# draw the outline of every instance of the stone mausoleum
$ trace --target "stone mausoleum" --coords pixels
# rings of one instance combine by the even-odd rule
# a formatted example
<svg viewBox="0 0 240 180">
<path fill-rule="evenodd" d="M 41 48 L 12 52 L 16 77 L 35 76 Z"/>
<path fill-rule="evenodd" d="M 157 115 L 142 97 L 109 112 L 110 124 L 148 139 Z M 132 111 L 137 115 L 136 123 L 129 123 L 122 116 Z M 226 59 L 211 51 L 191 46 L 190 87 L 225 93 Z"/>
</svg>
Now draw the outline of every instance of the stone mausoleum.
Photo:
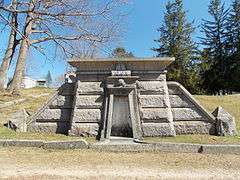
<svg viewBox="0 0 240 180">
<path fill-rule="evenodd" d="M 28 128 L 29 131 L 40 132 L 53 132 L 67 134 L 77 136 L 94 136 L 101 140 L 110 139 L 115 136 L 120 137 L 128 137 L 141 141 L 143 137 L 166 136 L 174 136 L 182 134 L 216 134 L 216 119 L 203 108 L 182 85 L 176 82 L 166 82 L 166 69 L 174 60 L 174 58 L 131 58 L 127 59 L 76 59 L 69 61 L 70 65 L 76 68 L 76 75 L 73 79 L 72 83 L 64 83 L 50 99 L 32 118 L 32 122 Z"/>
</svg>

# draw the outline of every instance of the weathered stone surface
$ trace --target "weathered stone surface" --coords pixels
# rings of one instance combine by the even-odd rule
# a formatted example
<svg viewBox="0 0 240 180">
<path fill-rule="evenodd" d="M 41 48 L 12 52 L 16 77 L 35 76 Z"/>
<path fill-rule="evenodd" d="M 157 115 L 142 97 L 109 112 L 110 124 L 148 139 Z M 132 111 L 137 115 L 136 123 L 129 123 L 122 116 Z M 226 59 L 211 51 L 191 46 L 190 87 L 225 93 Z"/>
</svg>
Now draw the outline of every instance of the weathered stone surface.
<svg viewBox="0 0 240 180">
<path fill-rule="evenodd" d="M 70 123 L 68 122 L 56 122 L 58 123 L 54 122 L 56 123 L 35 123 L 28 126 L 28 131 L 31 132 L 37 132 L 52 133 L 56 133 L 67 134 L 69 129 L 70 129 Z"/>
<path fill-rule="evenodd" d="M 140 71 L 136 71 L 132 72 L 133 77 L 134 76 L 138 76 L 141 80 L 146 81 L 163 81 L 163 83 L 166 79 L 166 75 L 161 73 L 164 73 L 162 72 L 148 73 Z"/>
<path fill-rule="evenodd" d="M 70 121 L 71 115 L 71 109 L 46 109 L 35 119 L 40 119 L 40 120 L 44 119 L 49 120 L 57 120 L 66 121 Z"/>
<path fill-rule="evenodd" d="M 168 84 L 168 89 L 169 95 L 179 95 L 183 94 L 178 87 L 174 86 L 172 86 Z"/>
<path fill-rule="evenodd" d="M 73 122 L 85 122 L 83 123 L 90 122 L 99 122 L 101 119 L 101 110 L 99 109 L 76 109 L 74 113 Z"/>
<path fill-rule="evenodd" d="M 76 107 L 79 108 L 100 108 L 102 105 L 103 100 L 102 96 L 98 95 L 77 95 L 76 100 Z"/>
<path fill-rule="evenodd" d="M 210 134 L 214 135 L 215 133 L 215 125 L 210 123 L 199 121 L 188 121 L 186 122 L 174 122 L 174 127 L 177 135 L 194 134 Z"/>
<path fill-rule="evenodd" d="M 109 143 L 104 144 L 102 143 L 98 143 L 90 144 L 90 149 L 93 149 L 99 151 L 121 152 L 163 152 L 182 153 L 198 153 L 200 148 L 201 148 L 201 145 L 197 144 L 174 143 L 139 143 L 119 144 L 112 144 L 111 142 Z"/>
<path fill-rule="evenodd" d="M 10 129 L 11 129 L 18 132 L 26 132 L 27 130 L 27 121 L 29 117 L 29 115 L 26 111 L 25 109 L 22 109 L 18 111 L 13 114 L 12 114 L 11 118 L 9 118 L 7 123 L 4 125 L 7 127 Z"/>
<path fill-rule="evenodd" d="M 165 94 L 164 86 L 164 82 L 160 81 L 139 81 L 137 84 L 139 91 L 140 89 L 141 94 Z"/>
<path fill-rule="evenodd" d="M 163 108 L 149 108 L 145 109 L 145 108 L 141 110 L 141 119 L 145 122 L 160 122 L 158 123 L 163 122 L 168 122 L 168 116 L 167 109 Z"/>
<path fill-rule="evenodd" d="M 53 100 L 53 102 L 48 106 L 51 108 L 64 108 L 68 109 L 72 108 L 72 103 L 73 99 L 72 96 L 64 96 L 61 95 L 57 96 L 57 98 Z"/>
<path fill-rule="evenodd" d="M 240 155 L 240 145 L 202 145 L 202 153 L 207 154 L 231 154 Z"/>
<path fill-rule="evenodd" d="M 170 102 L 170 104 L 172 108 L 187 108 L 194 107 L 194 103 L 193 105 L 184 95 L 171 95 L 169 96 Z"/>
<path fill-rule="evenodd" d="M 73 83 L 64 83 L 59 89 L 59 95 L 68 96 L 75 94 L 74 93 L 75 84 Z"/>
<path fill-rule="evenodd" d="M 145 107 L 157 107 L 161 108 L 162 107 L 166 107 L 166 103 L 165 99 L 163 95 L 141 95 L 140 98 L 140 106 L 144 108 Z"/>
<path fill-rule="evenodd" d="M 219 106 L 213 113 L 213 114 L 216 118 L 217 122 L 216 127 L 217 131 L 217 135 L 224 136 L 232 136 L 237 135 L 237 131 L 236 127 L 235 118 L 225 110 L 221 107 Z"/>
<path fill-rule="evenodd" d="M 172 108 L 173 117 L 174 121 L 187 121 L 198 120 L 202 120 L 207 119 L 195 108 Z"/>
<path fill-rule="evenodd" d="M 88 143 L 84 140 L 79 140 L 77 141 L 57 141 L 45 142 L 43 146 L 44 149 L 87 149 L 88 147 Z"/>
<path fill-rule="evenodd" d="M 102 82 L 78 82 L 78 88 L 77 92 L 80 94 L 102 94 L 103 92 Z"/>
<path fill-rule="evenodd" d="M 172 125 L 168 123 L 143 123 L 142 125 L 143 135 L 146 137 L 160 137 L 171 136 L 175 136 L 176 134 L 174 129 Z"/>
<path fill-rule="evenodd" d="M 96 137 L 98 134 L 99 128 L 99 124 L 97 123 L 74 123 L 72 126 L 72 128 L 69 133 L 69 135 L 77 136 L 88 137 Z"/>
<path fill-rule="evenodd" d="M 40 140 L 3 140 L 4 142 L 3 146 L 9 146 L 24 147 L 38 147 L 38 148 L 43 146 L 44 142 Z"/>
</svg>

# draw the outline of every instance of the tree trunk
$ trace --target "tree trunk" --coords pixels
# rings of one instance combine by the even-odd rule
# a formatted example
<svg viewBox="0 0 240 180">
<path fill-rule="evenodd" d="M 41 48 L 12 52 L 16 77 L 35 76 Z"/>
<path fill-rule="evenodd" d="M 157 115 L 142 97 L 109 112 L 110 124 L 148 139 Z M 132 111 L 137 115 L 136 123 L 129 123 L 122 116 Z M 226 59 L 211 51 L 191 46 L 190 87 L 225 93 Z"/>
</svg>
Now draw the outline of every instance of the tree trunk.
<svg viewBox="0 0 240 180">
<path fill-rule="evenodd" d="M 14 74 L 13 79 L 8 89 L 12 94 L 16 95 L 20 95 L 20 92 L 22 81 L 24 74 L 26 62 L 27 55 L 29 47 L 27 40 L 28 39 L 23 39 L 21 43 L 21 46 L 19 51 L 19 55 L 17 61 L 17 63 Z"/>
<path fill-rule="evenodd" d="M 17 19 L 17 13 L 12 13 L 11 26 L 11 30 L 9 38 L 7 50 L 6 50 L 4 58 L 3 57 L 2 63 L 0 69 L 0 90 L 2 90 L 6 87 L 4 87 L 7 81 L 7 73 L 13 57 L 16 47 L 18 43 L 16 39 L 17 31 L 16 33 L 17 26 L 18 28 Z M 12 7 L 13 9 L 17 9 L 17 0 L 12 0 Z"/>
<path fill-rule="evenodd" d="M 16 95 L 20 95 L 20 91 L 23 77 L 24 75 L 26 63 L 26 60 L 30 44 L 29 37 L 30 36 L 32 32 L 33 16 L 32 11 L 34 7 L 34 0 L 32 0 L 30 5 L 29 6 L 29 12 L 26 18 L 24 30 L 24 36 L 21 42 L 19 53 L 15 70 L 13 77 L 13 79 L 8 89 L 12 94 Z"/>
</svg>

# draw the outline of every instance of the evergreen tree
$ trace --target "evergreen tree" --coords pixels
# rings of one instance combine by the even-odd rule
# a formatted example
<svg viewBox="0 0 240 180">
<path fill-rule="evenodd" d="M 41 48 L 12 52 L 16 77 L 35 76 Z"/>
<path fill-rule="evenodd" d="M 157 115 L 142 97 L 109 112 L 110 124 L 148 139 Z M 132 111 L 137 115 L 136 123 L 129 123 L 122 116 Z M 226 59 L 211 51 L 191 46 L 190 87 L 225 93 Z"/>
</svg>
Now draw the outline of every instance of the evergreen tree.
<svg viewBox="0 0 240 180">
<path fill-rule="evenodd" d="M 228 35 L 227 30 L 226 32 L 227 26 L 228 10 L 225 10 L 224 4 L 222 4 L 221 0 L 211 0 L 208 11 L 213 20 L 212 21 L 204 20 L 202 27 L 202 31 L 205 36 L 202 40 L 202 43 L 208 51 L 207 52 L 207 56 L 208 58 L 206 62 L 203 62 L 208 64 L 206 71 L 202 74 L 203 80 L 203 85 L 208 92 L 209 93 L 214 94 L 222 90 L 227 90 L 226 76 L 227 74 L 228 53 L 226 43 Z"/>
<path fill-rule="evenodd" d="M 228 33 L 228 37 L 227 46 L 229 58 L 228 59 L 228 69 L 226 78 L 228 79 L 228 87 L 230 91 L 236 91 L 240 92 L 240 44 L 240 0 L 234 0 L 232 4 L 230 14 L 228 20 L 228 28 L 227 26 Z"/>
<path fill-rule="evenodd" d="M 52 79 L 50 71 L 48 71 L 46 78 L 46 82 L 48 89 L 50 87 L 52 83 Z"/>
<path fill-rule="evenodd" d="M 121 47 L 118 47 L 114 49 L 112 55 L 112 57 L 119 58 L 133 58 L 134 56 L 132 52 L 127 52 L 125 48 Z"/>
<path fill-rule="evenodd" d="M 168 69 L 168 80 L 173 80 L 179 82 L 189 89 L 193 93 L 199 93 L 199 90 L 197 82 L 199 82 L 198 78 L 198 72 L 193 68 L 195 57 L 197 51 L 197 47 L 192 38 L 192 33 L 193 35 L 195 29 L 192 22 L 187 22 L 186 12 L 183 6 L 183 0 L 174 0 L 173 2 L 169 0 L 166 6 L 166 11 L 164 17 L 164 22 L 158 30 L 160 36 L 158 40 L 154 40 L 159 44 L 159 48 L 153 48 L 153 50 L 157 52 L 157 57 L 166 56 L 174 57 L 176 58 L 175 62 L 170 65 Z"/>
</svg>

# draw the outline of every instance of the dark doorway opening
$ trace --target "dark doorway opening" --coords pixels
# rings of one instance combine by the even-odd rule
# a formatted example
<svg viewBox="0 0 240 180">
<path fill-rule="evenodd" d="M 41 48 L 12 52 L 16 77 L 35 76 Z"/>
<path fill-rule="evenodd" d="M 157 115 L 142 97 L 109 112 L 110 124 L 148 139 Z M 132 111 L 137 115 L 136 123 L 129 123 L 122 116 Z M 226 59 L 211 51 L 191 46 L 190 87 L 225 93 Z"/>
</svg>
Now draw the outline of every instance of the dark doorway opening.
<svg viewBox="0 0 240 180">
<path fill-rule="evenodd" d="M 114 96 L 113 109 L 112 123 L 111 132 L 111 136 L 124 137 L 128 137 L 132 138 L 133 136 L 132 125 L 129 106 L 129 101 L 128 96 Z"/>
</svg>

